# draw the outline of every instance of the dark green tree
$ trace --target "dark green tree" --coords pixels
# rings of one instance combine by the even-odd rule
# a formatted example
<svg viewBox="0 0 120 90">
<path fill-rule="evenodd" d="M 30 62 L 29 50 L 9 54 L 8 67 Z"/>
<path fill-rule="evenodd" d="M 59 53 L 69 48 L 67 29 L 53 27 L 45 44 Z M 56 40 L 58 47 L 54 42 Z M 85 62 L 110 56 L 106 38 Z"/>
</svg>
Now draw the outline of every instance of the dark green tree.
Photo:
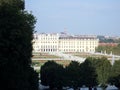
<svg viewBox="0 0 120 90">
<path fill-rule="evenodd" d="M 38 79 L 37 74 L 31 67 L 32 46 L 33 33 L 34 29 L 34 25 L 36 21 L 33 15 L 28 13 L 25 11 L 24 10 L 24 2 L 21 0 L 0 0 L 0 42 L 0 82 L 0 90 L 5 90 L 3 89 L 10 90 L 8 89 L 17 90 L 37 90 L 38 88 Z"/>
<path fill-rule="evenodd" d="M 72 88 L 76 89 L 79 85 L 80 74 L 79 71 L 80 71 L 79 66 L 81 64 L 77 63 L 79 62 L 73 61 L 65 68 L 65 80 L 66 86 L 72 87 Z"/>
<path fill-rule="evenodd" d="M 80 82 L 81 86 L 84 85 L 88 87 L 92 87 L 97 85 L 98 84 L 97 79 L 97 75 L 96 71 L 91 62 L 87 59 L 82 63 L 80 65 L 80 73 L 81 77 Z"/>
<path fill-rule="evenodd" d="M 111 52 L 115 55 L 120 55 L 120 44 L 116 45 L 118 46 L 99 46 L 96 48 L 96 52 L 101 52 L 102 50 L 103 54 L 105 50 L 107 54 L 111 54 Z"/>
<path fill-rule="evenodd" d="M 111 74 L 113 77 L 116 76 L 120 75 L 120 60 L 116 61 L 115 61 L 114 65 L 113 63 Z"/>
<path fill-rule="evenodd" d="M 110 75 L 111 70 L 111 66 L 112 67 L 110 63 L 107 59 L 106 57 L 99 58 L 95 58 L 89 57 L 88 60 L 92 63 L 96 70 L 98 78 L 97 76 L 97 79 L 99 84 L 103 86 L 105 86 L 107 83 L 107 81 L 111 74 Z"/>
<path fill-rule="evenodd" d="M 6 3 L 15 8 L 20 10 L 24 10 L 25 6 L 25 4 L 24 0 L 0 0 L 0 5 L 5 4 L 6 4 Z"/>
<path fill-rule="evenodd" d="M 111 76 L 108 81 L 108 83 L 109 83 L 118 87 L 119 89 L 120 87 L 120 60 L 116 61 L 115 61 L 114 65 L 112 67 Z"/>
<path fill-rule="evenodd" d="M 101 58 L 100 60 L 98 59 L 99 60 L 97 65 L 98 65 L 96 68 L 97 71 L 99 84 L 100 84 L 104 86 L 107 84 L 107 81 L 110 76 L 111 69 L 111 65 L 109 61 L 108 62 L 107 58 L 103 58 L 105 57 Z"/>
<path fill-rule="evenodd" d="M 57 62 L 51 61 L 46 62 L 43 66 L 41 66 L 40 74 L 41 78 L 40 76 L 41 82 L 41 84 L 44 85 L 49 86 L 51 90 L 55 88 L 58 88 L 56 89 L 61 90 L 63 86 L 64 81 L 63 83 L 64 70 L 63 66 L 56 63 Z"/>
<path fill-rule="evenodd" d="M 108 83 L 112 85 L 114 85 L 120 89 L 120 75 L 116 76 L 114 76 L 109 78 Z"/>
</svg>

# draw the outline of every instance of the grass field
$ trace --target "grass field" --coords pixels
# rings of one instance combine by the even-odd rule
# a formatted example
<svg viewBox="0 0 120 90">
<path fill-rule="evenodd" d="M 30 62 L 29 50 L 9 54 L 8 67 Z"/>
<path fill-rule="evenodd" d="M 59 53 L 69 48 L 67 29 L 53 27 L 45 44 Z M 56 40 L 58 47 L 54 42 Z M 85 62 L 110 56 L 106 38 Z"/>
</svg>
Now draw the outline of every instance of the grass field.
<svg viewBox="0 0 120 90">
<path fill-rule="evenodd" d="M 61 58 L 59 56 L 51 55 L 47 53 L 34 52 L 32 56 L 32 58 Z"/>
<path fill-rule="evenodd" d="M 35 60 L 37 61 L 32 61 L 32 66 L 41 67 L 43 64 L 44 66 L 44 62 L 45 63 L 50 60 L 37 60 L 39 61 Z M 70 65 L 68 64 L 72 61 L 66 60 L 55 60 L 55 62 L 64 66 Z M 53 61 L 54 61 L 54 60 L 53 59 Z"/>
</svg>

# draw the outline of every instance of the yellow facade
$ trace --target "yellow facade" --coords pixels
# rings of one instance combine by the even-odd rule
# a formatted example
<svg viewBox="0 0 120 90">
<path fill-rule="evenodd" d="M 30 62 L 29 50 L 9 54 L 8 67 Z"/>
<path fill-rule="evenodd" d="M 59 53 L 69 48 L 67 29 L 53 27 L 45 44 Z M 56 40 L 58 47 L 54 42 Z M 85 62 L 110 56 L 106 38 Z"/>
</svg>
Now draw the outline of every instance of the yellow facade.
<svg viewBox="0 0 120 90">
<path fill-rule="evenodd" d="M 63 36 L 59 34 L 40 34 L 34 37 L 36 38 L 32 41 L 34 42 L 33 45 L 33 49 L 34 51 L 47 52 L 56 52 L 54 51 L 63 52 L 95 52 L 95 49 L 98 45 L 99 41 L 96 36 L 82 35 L 77 36 L 65 35 Z"/>
</svg>

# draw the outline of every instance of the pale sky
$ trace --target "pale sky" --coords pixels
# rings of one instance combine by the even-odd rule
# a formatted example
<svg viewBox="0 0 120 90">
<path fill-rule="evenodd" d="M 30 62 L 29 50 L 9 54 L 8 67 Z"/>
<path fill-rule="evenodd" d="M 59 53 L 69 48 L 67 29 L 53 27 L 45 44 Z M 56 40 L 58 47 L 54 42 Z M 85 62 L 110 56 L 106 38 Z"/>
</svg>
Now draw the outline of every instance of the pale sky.
<svg viewBox="0 0 120 90">
<path fill-rule="evenodd" d="M 65 27 L 66 29 L 67 27 L 66 31 L 71 34 L 78 34 L 102 35 L 109 35 L 120 36 L 120 0 L 25 0 L 26 2 L 26 10 L 31 11 L 32 11 L 32 13 L 37 19 L 36 27 L 35 30 L 39 33 L 43 32 L 48 33 L 56 33 L 63 32 Z"/>
</svg>

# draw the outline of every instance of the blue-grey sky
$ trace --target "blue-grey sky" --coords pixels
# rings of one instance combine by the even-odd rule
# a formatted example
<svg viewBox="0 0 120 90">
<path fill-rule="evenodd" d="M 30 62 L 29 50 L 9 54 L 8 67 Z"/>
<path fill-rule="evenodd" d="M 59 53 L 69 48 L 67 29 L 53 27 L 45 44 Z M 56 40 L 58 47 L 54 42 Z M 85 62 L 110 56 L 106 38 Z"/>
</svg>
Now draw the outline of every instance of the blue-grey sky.
<svg viewBox="0 0 120 90">
<path fill-rule="evenodd" d="M 35 30 L 39 33 L 43 32 L 50 33 L 55 32 L 60 32 L 65 31 L 64 28 L 66 28 L 66 31 L 71 34 L 83 34 L 102 35 L 115 35 L 120 36 L 120 0 L 25 0 L 26 2 L 26 10 L 31 11 L 32 11 L 33 15 L 37 18 L 37 21 Z"/>
</svg>

